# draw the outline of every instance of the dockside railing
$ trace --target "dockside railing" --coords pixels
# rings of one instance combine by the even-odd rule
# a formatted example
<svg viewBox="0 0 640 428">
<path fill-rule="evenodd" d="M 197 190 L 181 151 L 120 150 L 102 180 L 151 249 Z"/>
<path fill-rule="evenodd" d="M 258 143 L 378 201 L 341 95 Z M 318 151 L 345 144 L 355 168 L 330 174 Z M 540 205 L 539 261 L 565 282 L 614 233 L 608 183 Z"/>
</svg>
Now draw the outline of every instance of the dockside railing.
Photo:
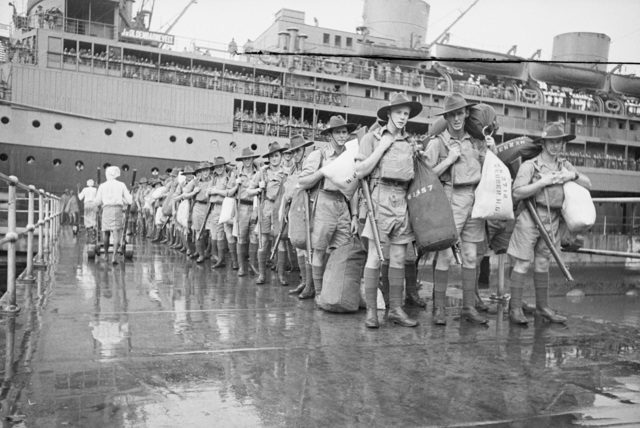
<svg viewBox="0 0 640 428">
<path fill-rule="evenodd" d="M 0 206 L 0 214 L 6 212 L 6 232 L 0 240 L 0 249 L 6 246 L 7 258 L 7 290 L 0 300 L 0 312 L 9 313 L 17 313 L 20 309 L 16 302 L 16 279 L 26 284 L 35 282 L 34 268 L 45 268 L 48 262 L 47 257 L 51 252 L 60 228 L 62 209 L 60 198 L 48 192 L 20 182 L 18 178 L 0 173 L 0 184 L 6 184 L 8 188 L 6 199 Z M 26 238 L 26 267 L 19 277 L 16 274 L 16 255 L 18 242 L 22 238 Z M 17 213 L 25 214 L 25 210 L 27 215 L 26 219 L 20 227 L 17 223 Z M 17 188 L 27 192 L 27 198 L 17 196 Z M 22 203 L 27 200 L 27 209 L 18 210 L 18 203 Z M 37 252 L 35 255 L 35 237 L 37 229 Z M 35 223 L 36 209 L 36 197 L 38 222 Z M 4 215 L 1 215 L 0 220 L 4 219 Z"/>
</svg>

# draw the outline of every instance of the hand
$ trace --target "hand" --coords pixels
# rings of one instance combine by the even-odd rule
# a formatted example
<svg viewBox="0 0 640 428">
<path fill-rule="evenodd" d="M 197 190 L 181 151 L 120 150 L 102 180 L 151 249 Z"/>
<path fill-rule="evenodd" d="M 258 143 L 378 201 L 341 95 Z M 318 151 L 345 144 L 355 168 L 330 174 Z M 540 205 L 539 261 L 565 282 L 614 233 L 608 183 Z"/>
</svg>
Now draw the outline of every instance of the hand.
<svg viewBox="0 0 640 428">
<path fill-rule="evenodd" d="M 538 182 L 544 186 L 542 187 L 546 187 L 551 185 L 557 183 L 557 173 L 553 172 L 549 173 L 547 173 L 541 174 L 540 180 Z"/>
<path fill-rule="evenodd" d="M 241 185 L 242 183 L 242 178 L 237 178 L 235 182 L 237 183 L 235 184 Z"/>
<path fill-rule="evenodd" d="M 576 174 L 575 172 L 571 171 L 564 167 L 563 167 L 561 171 L 559 173 L 559 178 L 563 184 L 565 182 L 571 181 L 575 178 Z"/>
<path fill-rule="evenodd" d="M 485 138 L 486 146 L 487 144 L 487 149 L 492 150 L 490 151 L 495 152 L 495 151 L 496 146 L 494 138 L 490 136 L 486 136 Z"/>
<path fill-rule="evenodd" d="M 457 161 L 461 154 L 461 150 L 459 146 L 457 145 L 452 147 L 449 150 L 448 156 L 447 156 L 446 160 L 451 164 L 455 163 Z"/>
<path fill-rule="evenodd" d="M 264 180 L 260 180 L 258 184 L 258 187 L 262 190 L 266 188 L 266 182 Z"/>
<path fill-rule="evenodd" d="M 356 235 L 358 232 L 359 224 L 359 220 L 357 216 L 353 216 L 351 222 L 350 228 L 351 232 L 352 235 Z"/>
<path fill-rule="evenodd" d="M 366 158 L 367 157 L 360 153 L 359 153 L 354 156 L 354 160 L 357 162 L 359 162 L 364 161 Z"/>
</svg>

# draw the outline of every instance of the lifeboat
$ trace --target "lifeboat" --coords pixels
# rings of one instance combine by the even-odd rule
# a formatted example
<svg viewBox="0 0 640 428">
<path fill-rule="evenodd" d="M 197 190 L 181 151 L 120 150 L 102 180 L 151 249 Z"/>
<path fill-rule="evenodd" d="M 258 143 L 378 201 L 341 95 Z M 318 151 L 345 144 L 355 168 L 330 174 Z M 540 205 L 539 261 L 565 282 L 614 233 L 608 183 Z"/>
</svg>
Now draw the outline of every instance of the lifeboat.
<svg viewBox="0 0 640 428">
<path fill-rule="evenodd" d="M 529 74 L 532 79 L 554 85 L 575 88 L 585 88 L 589 89 L 602 90 L 604 87 L 606 75 L 602 72 L 595 70 L 568 66 L 555 63 L 549 63 L 531 62 L 529 65 Z"/>
<path fill-rule="evenodd" d="M 483 74 L 489 76 L 501 76 L 508 77 L 520 80 L 526 80 L 525 63 L 523 58 L 513 55 L 445 44 L 436 44 L 436 54 L 438 62 L 447 66 L 467 71 L 474 74 Z M 455 61 L 446 61 L 448 60 L 457 60 Z"/>
<path fill-rule="evenodd" d="M 421 62 L 429 59 L 429 53 L 428 49 L 415 49 L 403 48 L 394 46 L 377 44 L 365 43 L 358 41 L 356 51 L 358 56 L 367 57 L 375 57 L 388 58 L 396 64 L 415 66 L 417 62 Z"/>
<path fill-rule="evenodd" d="M 640 99 L 640 77 L 632 75 L 628 75 L 610 74 L 609 76 L 611 89 L 616 92 L 621 93 L 635 97 Z"/>
</svg>

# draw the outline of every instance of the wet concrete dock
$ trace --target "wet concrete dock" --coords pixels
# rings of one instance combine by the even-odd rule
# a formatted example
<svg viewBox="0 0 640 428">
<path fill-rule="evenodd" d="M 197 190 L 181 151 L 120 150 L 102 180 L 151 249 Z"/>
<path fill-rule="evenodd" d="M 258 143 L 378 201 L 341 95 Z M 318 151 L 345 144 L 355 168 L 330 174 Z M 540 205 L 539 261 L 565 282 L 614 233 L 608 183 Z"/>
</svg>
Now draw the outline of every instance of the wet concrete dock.
<svg viewBox="0 0 640 428">
<path fill-rule="evenodd" d="M 570 317 L 566 327 L 535 322 L 527 328 L 512 326 L 501 317 L 492 316 L 486 328 L 455 321 L 453 308 L 446 328 L 433 326 L 429 311 L 409 310 L 422 324 L 413 330 L 383 323 L 378 331 L 364 328 L 364 312 L 348 315 L 330 314 L 317 309 L 312 301 L 301 301 L 288 295 L 288 288 L 274 285 L 256 286 L 253 277 L 238 279 L 231 269 L 212 272 L 207 265 L 196 265 L 177 252 L 141 239 L 135 242 L 135 260 L 114 266 L 102 260 L 87 262 L 81 240 L 64 228 L 50 268 L 39 272 L 36 284 L 19 287 L 20 315 L 14 320 L 2 317 L 0 344 L 4 380 L 1 397 L 3 426 L 48 427 L 225 427 L 458 426 L 533 427 L 640 426 L 640 298 L 620 296 L 588 297 L 578 302 L 556 297 L 553 304 Z"/>
</svg>

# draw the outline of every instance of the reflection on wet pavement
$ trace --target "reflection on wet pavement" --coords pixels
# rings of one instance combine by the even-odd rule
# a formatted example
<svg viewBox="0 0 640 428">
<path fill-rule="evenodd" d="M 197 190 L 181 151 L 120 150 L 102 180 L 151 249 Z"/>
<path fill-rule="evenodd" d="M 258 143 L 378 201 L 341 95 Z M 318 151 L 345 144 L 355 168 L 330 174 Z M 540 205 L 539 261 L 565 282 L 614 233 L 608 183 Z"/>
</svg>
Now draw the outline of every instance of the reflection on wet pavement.
<svg viewBox="0 0 640 428">
<path fill-rule="evenodd" d="M 566 303 L 561 309 L 572 315 L 566 327 L 537 323 L 519 329 L 494 316 L 487 329 L 451 320 L 445 329 L 432 326 L 430 312 L 411 310 L 422 323 L 413 330 L 383 324 L 377 332 L 364 328 L 364 312 L 351 315 L 331 314 L 315 309 L 313 302 L 291 298 L 281 286 L 255 286 L 250 276 L 239 280 L 232 271 L 213 272 L 207 267 L 188 263 L 182 255 L 145 242 L 136 244 L 135 262 L 112 266 L 103 260 L 89 264 L 82 255 L 83 248 L 63 232 L 57 264 L 45 272 L 39 271 L 36 285 L 22 289 L 23 310 L 15 322 L 4 321 L 3 349 L 13 349 L 4 356 L 5 388 L 2 396 L 5 415 L 26 415 L 26 426 L 140 427 L 211 426 L 433 426 L 451 425 L 524 426 L 585 426 L 619 423 L 640 424 L 640 336 L 637 329 L 638 305 L 630 306 L 629 314 L 616 318 L 604 317 L 602 297 L 591 303 Z"/>
</svg>

